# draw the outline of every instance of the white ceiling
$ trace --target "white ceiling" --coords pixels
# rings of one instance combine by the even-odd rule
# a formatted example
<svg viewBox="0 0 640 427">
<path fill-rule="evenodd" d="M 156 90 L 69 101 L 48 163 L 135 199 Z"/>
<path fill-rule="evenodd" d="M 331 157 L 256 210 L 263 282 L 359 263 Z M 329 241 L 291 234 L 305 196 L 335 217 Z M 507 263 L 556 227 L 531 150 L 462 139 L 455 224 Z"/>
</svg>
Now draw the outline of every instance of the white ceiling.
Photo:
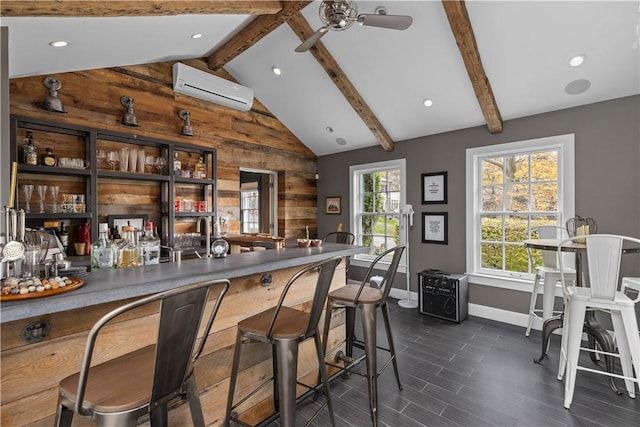
<svg viewBox="0 0 640 427">
<path fill-rule="evenodd" d="M 640 1 L 477 1 L 466 2 L 481 58 L 503 120 L 511 119 L 640 93 L 640 49 L 639 44 Z M 357 2 L 359 13 L 373 13 L 377 6 L 386 6 L 388 13 L 413 16 L 413 25 L 404 31 L 358 26 L 325 35 L 321 40 L 395 142 L 485 124 L 484 119 L 440 1 L 361 1 Z M 183 15 L 156 17 L 89 18 L 1 18 L 0 25 L 9 27 L 9 73 L 11 78 L 200 57 L 205 57 L 253 18 L 245 15 Z M 377 145 L 377 141 L 310 53 L 295 53 L 294 49 L 301 42 L 286 23 L 226 65 L 225 69 L 243 85 L 254 88 L 256 97 L 314 153 L 323 155 Z M 564 87 L 577 79 L 587 79 L 591 87 L 581 95 L 567 95 Z M 317 1 L 302 10 L 313 29 L 320 27 Z M 568 59 L 576 53 L 586 54 L 588 60 L 579 68 L 568 67 Z M 54 50 L 47 43 L 57 39 L 69 40 L 70 46 Z M 426 98 L 433 99 L 433 106 L 427 109 L 421 103 Z M 271 72 L 272 65 L 284 70 L 280 77 Z M 193 41 L 189 36 L 196 32 L 204 33 L 202 38 Z M 345 145 L 337 144 L 338 138 L 347 141 Z"/>
</svg>

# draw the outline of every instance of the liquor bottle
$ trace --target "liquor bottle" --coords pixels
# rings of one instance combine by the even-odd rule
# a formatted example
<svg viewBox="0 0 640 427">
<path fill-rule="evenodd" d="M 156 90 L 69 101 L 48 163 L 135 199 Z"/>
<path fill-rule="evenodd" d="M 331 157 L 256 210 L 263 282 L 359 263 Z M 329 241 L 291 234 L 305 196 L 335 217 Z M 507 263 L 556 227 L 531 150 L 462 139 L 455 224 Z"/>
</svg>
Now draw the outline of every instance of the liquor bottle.
<svg viewBox="0 0 640 427">
<path fill-rule="evenodd" d="M 46 153 L 42 155 L 42 164 L 48 166 L 56 166 L 57 160 L 56 156 L 54 154 L 53 156 L 52 147 L 48 147 L 45 149 Z"/>
<path fill-rule="evenodd" d="M 64 254 L 68 254 L 69 235 L 67 231 L 65 229 L 65 223 L 61 222 L 60 226 L 59 237 L 64 250 Z"/>
<path fill-rule="evenodd" d="M 178 157 L 178 153 L 174 151 L 173 171 L 175 176 L 176 176 L 180 177 L 182 172 L 182 167 L 181 162 Z"/>
<path fill-rule="evenodd" d="M 30 165 L 37 165 L 38 159 L 38 150 L 33 141 L 33 135 L 31 131 L 26 131 L 25 143 L 22 148 L 23 156 L 23 163 Z"/>
<path fill-rule="evenodd" d="M 98 240 L 91 244 L 91 269 L 107 269 L 115 267 L 115 264 L 117 255 L 116 248 L 108 238 L 108 232 L 109 228 L 107 223 L 99 223 L 99 236 Z"/>
<path fill-rule="evenodd" d="M 159 264 L 160 254 L 160 238 L 154 232 L 153 222 L 147 222 L 145 225 L 145 231 L 143 235 L 139 241 L 139 245 L 143 251 L 144 261 L 144 265 L 148 265 Z"/>
<path fill-rule="evenodd" d="M 143 250 L 136 244 L 135 233 L 135 227 L 131 226 L 123 226 L 123 238 L 119 245 L 118 244 L 117 268 L 127 268 L 141 266 L 144 264 L 143 259 Z"/>
<path fill-rule="evenodd" d="M 202 156 L 200 156 L 197 164 L 196 165 L 194 178 L 202 179 L 206 179 L 206 168 Z"/>
<path fill-rule="evenodd" d="M 112 230 L 112 239 L 114 243 L 119 243 L 119 242 L 121 239 L 121 235 L 120 235 L 118 226 L 114 226 Z"/>
</svg>

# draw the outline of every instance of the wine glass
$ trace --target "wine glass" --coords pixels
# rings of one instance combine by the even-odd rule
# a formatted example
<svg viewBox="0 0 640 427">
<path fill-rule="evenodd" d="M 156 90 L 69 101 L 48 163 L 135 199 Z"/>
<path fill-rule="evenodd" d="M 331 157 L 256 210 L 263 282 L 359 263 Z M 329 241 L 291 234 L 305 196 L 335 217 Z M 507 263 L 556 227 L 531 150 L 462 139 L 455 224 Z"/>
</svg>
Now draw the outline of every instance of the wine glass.
<svg viewBox="0 0 640 427">
<path fill-rule="evenodd" d="M 30 202 L 32 195 L 34 187 L 34 185 L 30 184 L 24 184 L 26 185 L 22 185 L 22 189 L 25 201 L 25 210 L 26 214 L 31 212 L 30 207 Z"/>
<path fill-rule="evenodd" d="M 47 185 L 37 185 L 36 188 L 38 194 L 40 198 L 39 207 L 39 213 L 44 213 L 45 211 L 44 206 L 45 198 L 47 191 Z"/>
<path fill-rule="evenodd" d="M 146 156 L 145 163 L 145 172 L 148 173 L 152 173 L 153 169 L 155 165 L 155 157 L 150 155 L 148 156 Z"/>
<path fill-rule="evenodd" d="M 107 161 L 110 166 L 112 171 L 115 171 L 115 167 L 119 160 L 119 153 L 116 151 L 110 151 L 107 156 Z"/>
<path fill-rule="evenodd" d="M 49 189 L 52 199 L 52 213 L 57 213 L 57 200 L 59 192 L 59 186 L 50 186 Z"/>
<path fill-rule="evenodd" d="M 97 150 L 96 156 L 98 168 L 101 169 L 103 168 L 104 162 L 107 158 L 107 154 L 105 150 Z"/>
<path fill-rule="evenodd" d="M 155 165 L 158 171 L 158 174 L 162 175 L 164 166 L 166 165 L 166 161 L 164 157 L 160 156 L 155 159 Z"/>
</svg>

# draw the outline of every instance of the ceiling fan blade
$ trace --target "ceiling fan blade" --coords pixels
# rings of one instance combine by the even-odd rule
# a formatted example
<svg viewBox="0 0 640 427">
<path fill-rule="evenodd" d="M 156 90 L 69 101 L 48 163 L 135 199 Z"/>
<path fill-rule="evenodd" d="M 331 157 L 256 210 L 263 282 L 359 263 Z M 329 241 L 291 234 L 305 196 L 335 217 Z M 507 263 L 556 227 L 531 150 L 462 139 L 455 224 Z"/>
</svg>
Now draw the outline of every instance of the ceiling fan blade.
<svg viewBox="0 0 640 427">
<path fill-rule="evenodd" d="M 329 27 L 327 26 L 319 29 L 295 49 L 295 52 L 306 52 L 329 31 Z"/>
<path fill-rule="evenodd" d="M 362 14 L 358 16 L 358 23 L 362 25 L 372 26 L 392 29 L 403 30 L 407 29 L 412 23 L 412 17 L 404 15 L 367 14 Z"/>
</svg>

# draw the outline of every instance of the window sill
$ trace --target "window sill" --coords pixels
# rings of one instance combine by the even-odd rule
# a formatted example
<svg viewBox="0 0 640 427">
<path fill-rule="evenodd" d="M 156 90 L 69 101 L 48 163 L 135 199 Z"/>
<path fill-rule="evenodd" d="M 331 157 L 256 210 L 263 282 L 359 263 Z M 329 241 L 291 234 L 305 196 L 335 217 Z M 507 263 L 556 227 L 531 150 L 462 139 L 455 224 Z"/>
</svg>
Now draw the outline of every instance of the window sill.
<svg viewBox="0 0 640 427">
<path fill-rule="evenodd" d="M 531 280 L 493 276 L 475 273 L 473 274 L 467 273 L 469 283 L 506 289 L 531 293 L 534 280 Z"/>
</svg>

